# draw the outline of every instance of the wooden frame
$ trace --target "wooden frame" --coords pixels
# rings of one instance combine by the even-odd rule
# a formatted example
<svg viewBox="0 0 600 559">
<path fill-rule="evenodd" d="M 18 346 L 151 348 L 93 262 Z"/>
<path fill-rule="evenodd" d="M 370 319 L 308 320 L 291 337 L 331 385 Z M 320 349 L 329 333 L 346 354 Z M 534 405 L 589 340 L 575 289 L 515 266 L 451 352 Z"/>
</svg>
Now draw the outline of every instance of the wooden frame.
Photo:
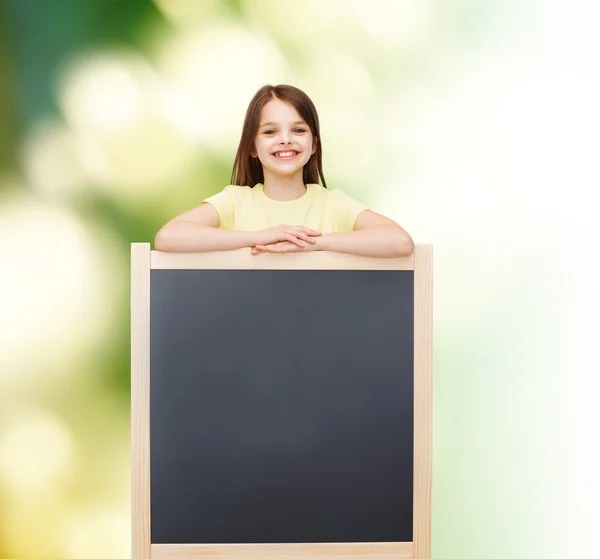
<svg viewBox="0 0 600 559">
<path fill-rule="evenodd" d="M 131 469 L 132 559 L 236 559 L 240 558 L 317 559 L 346 557 L 372 559 L 430 559 L 431 551 L 432 423 L 432 245 L 416 244 L 413 255 L 401 258 L 374 258 L 327 252 L 252 255 L 245 250 L 205 253 L 164 253 L 150 250 L 150 243 L 132 243 L 131 260 Z M 351 269 L 414 270 L 414 469 L 413 492 L 413 541 L 409 542 L 224 544 L 151 544 L 150 479 L 150 269 Z"/>
</svg>

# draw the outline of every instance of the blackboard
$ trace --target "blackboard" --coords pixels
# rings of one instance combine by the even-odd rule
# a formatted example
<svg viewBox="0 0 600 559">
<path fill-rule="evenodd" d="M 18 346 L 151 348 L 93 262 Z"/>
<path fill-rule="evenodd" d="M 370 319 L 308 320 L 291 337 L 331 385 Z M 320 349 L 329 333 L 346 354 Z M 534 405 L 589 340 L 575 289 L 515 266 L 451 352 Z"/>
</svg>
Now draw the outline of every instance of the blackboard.
<svg viewBox="0 0 600 559">
<path fill-rule="evenodd" d="M 432 246 L 416 243 L 413 255 L 397 258 L 375 258 L 330 252 L 251 255 L 248 250 L 207 253 L 166 253 L 151 250 L 149 243 L 132 243 L 131 278 L 131 477 L 132 559 L 327 559 L 376 557 L 380 559 L 431 559 L 432 435 Z"/>
<path fill-rule="evenodd" d="M 151 544 L 180 543 L 400 542 L 413 539 L 414 387 L 414 274 L 412 270 L 289 270 L 157 269 L 150 272 L 150 398 Z"/>
</svg>

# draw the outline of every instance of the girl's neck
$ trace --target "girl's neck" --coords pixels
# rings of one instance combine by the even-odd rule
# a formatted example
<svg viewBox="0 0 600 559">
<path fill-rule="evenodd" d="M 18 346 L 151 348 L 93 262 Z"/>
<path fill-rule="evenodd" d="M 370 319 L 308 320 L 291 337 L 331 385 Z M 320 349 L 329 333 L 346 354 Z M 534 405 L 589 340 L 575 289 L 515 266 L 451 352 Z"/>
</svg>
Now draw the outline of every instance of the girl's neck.
<svg viewBox="0 0 600 559">
<path fill-rule="evenodd" d="M 263 192 L 270 198 L 281 201 L 288 201 L 297 199 L 305 195 L 307 189 L 303 181 L 302 173 L 291 176 L 274 176 L 264 175 Z"/>
</svg>

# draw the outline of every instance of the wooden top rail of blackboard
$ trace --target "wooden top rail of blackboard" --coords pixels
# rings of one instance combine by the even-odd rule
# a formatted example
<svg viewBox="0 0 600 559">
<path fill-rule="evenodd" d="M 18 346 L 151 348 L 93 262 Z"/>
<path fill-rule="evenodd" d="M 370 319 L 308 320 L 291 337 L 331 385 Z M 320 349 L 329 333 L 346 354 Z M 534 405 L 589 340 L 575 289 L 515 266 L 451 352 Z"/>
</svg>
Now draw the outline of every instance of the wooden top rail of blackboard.
<svg viewBox="0 0 600 559">
<path fill-rule="evenodd" d="M 414 270 L 415 255 L 428 245 L 415 245 L 415 252 L 409 256 L 394 258 L 378 258 L 323 251 L 304 253 L 283 253 L 279 254 L 267 253 L 252 255 L 249 250 L 244 249 L 227 251 L 220 251 L 201 253 L 170 253 L 151 250 L 150 269 L 363 269 L 386 270 Z"/>
</svg>

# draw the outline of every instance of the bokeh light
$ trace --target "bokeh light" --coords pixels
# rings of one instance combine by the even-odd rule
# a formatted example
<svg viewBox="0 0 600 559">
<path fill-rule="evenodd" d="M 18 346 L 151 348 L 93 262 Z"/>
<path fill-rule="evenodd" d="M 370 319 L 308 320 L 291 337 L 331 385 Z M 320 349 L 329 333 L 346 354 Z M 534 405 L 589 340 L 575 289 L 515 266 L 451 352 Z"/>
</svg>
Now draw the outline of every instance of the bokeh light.
<svg viewBox="0 0 600 559">
<path fill-rule="evenodd" d="M 23 557 L 34 559 L 54 559 L 61 556 L 62 542 L 64 538 L 64 498 L 59 495 L 47 498 L 6 500 L 3 505 L 10 514 L 3 515 L 2 545 L 3 557 L 19 559 Z"/>
<path fill-rule="evenodd" d="M 102 131 L 118 131 L 140 119 L 149 94 L 148 88 L 153 78 L 152 71 L 141 57 L 126 51 L 116 51 L 112 53 L 103 53 L 91 54 L 69 62 L 68 75 L 63 77 L 61 91 L 61 105 L 67 120 L 75 129 Z"/>
<path fill-rule="evenodd" d="M 434 2 L 429 0 L 353 0 L 350 3 L 356 15 L 356 19 L 363 25 L 368 34 L 377 44 L 386 49 L 391 48 L 395 54 L 404 53 L 417 46 L 431 36 L 435 30 L 433 18 L 434 10 Z"/>
<path fill-rule="evenodd" d="M 22 418 L 15 418 L 0 434 L 0 477 L 5 487 L 19 497 L 34 494 L 38 494 L 54 489 L 57 484 L 63 483 L 75 470 L 76 447 L 68 428 L 55 417 L 35 412 Z"/>
<path fill-rule="evenodd" d="M 29 134 L 23 145 L 22 156 L 24 169 L 28 184 L 41 194 L 56 198 L 72 196 L 85 189 L 89 179 L 80 157 L 75 133 L 58 121 L 43 121 L 36 124 L 35 128 Z"/>
<path fill-rule="evenodd" d="M 79 162 L 88 174 L 90 183 L 125 204 L 140 200 L 155 201 L 157 197 L 164 197 L 173 180 L 187 171 L 195 154 L 195 145 L 191 138 L 180 133 L 172 123 L 172 111 L 164 108 L 171 99 L 165 95 L 159 78 L 146 61 L 129 53 L 93 53 L 76 61 L 64 71 L 61 81 L 61 104 L 66 118 L 76 134 Z"/>
<path fill-rule="evenodd" d="M 0 259 L 11 273 L 0 274 L 0 386 L 33 381 L 30 375 L 56 375 L 58 381 L 65 363 L 75 361 L 88 351 L 98 348 L 110 327 L 110 320 L 115 316 L 114 299 L 115 295 L 114 270 L 115 257 L 109 253 L 101 253 L 99 240 L 93 237 L 94 228 L 85 223 L 70 209 L 43 201 L 23 192 L 4 199 L 0 211 L 0 238 L 11 240 L 0 244 Z M 110 239 L 109 233 L 101 233 L 100 239 Z"/>
<path fill-rule="evenodd" d="M 130 557 L 131 541 L 129 526 L 130 520 L 127 510 L 104 507 L 71 510 L 66 521 L 66 534 L 63 540 L 62 550 L 66 559 L 79 559 L 83 557 L 91 559 L 104 559 L 108 557 L 119 559 L 125 559 Z"/>
</svg>

